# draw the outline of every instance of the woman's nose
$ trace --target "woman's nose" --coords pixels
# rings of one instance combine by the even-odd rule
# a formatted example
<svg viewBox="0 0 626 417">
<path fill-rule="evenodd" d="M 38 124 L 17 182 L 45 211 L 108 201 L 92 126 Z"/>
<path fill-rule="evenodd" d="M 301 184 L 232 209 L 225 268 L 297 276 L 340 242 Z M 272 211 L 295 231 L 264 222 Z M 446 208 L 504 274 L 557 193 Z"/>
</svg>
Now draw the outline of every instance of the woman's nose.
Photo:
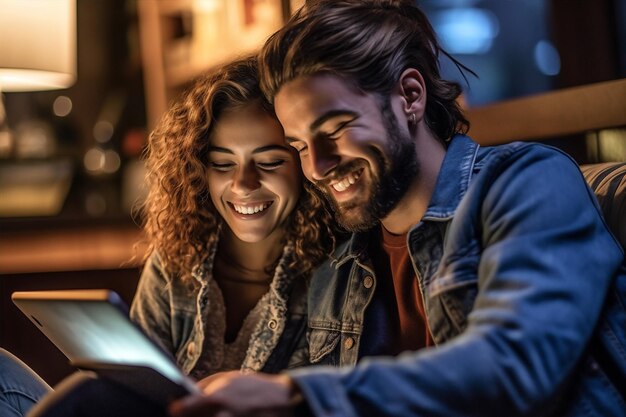
<svg viewBox="0 0 626 417">
<path fill-rule="evenodd" d="M 234 192 L 244 195 L 256 190 L 261 187 L 259 172 L 254 164 L 249 164 L 244 166 L 237 170 L 234 176 L 232 184 L 232 188 Z"/>
</svg>

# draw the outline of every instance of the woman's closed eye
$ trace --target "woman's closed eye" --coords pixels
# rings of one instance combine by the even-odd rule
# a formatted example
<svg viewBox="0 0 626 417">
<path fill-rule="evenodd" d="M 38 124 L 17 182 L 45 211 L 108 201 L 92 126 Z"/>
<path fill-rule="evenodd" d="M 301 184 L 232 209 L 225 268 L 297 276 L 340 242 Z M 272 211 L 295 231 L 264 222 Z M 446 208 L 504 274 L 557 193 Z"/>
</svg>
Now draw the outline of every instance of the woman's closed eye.
<svg viewBox="0 0 626 417">
<path fill-rule="evenodd" d="M 257 164 L 260 168 L 264 170 L 269 171 L 277 169 L 282 166 L 285 162 L 285 160 L 279 159 L 280 160 L 276 160 L 264 162 L 257 162 Z"/>
<path fill-rule="evenodd" d="M 256 162 L 257 168 L 267 171 L 271 171 L 277 169 L 282 166 L 286 161 L 281 159 L 279 160 L 275 160 L 264 162 Z M 222 172 L 226 172 L 230 171 L 235 168 L 237 164 L 232 162 L 210 162 L 211 169 Z"/>
<path fill-rule="evenodd" d="M 234 163 L 226 162 L 210 162 L 210 167 L 215 170 L 225 172 L 230 170 L 234 168 L 235 164 Z"/>
</svg>

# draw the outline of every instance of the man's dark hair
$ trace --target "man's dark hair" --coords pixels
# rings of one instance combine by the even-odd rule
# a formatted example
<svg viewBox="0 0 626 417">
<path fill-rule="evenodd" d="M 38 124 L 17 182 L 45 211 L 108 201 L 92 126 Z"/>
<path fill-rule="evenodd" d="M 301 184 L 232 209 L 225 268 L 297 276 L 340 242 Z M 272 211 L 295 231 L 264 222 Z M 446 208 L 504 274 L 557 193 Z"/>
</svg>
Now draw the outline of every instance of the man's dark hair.
<svg viewBox="0 0 626 417">
<path fill-rule="evenodd" d="M 260 54 L 261 87 L 270 101 L 284 84 L 298 77 L 324 72 L 334 74 L 354 83 L 360 90 L 388 97 L 405 68 L 415 68 L 420 72 L 425 82 L 427 93 L 426 124 L 440 140 L 447 141 L 456 133 L 466 133 L 470 126 L 456 100 L 462 91 L 458 83 L 441 79 L 438 58 L 441 53 L 449 57 L 460 69 L 469 70 L 453 58 L 440 47 L 433 29 L 426 16 L 412 1 L 392 0 L 319 0 L 307 2 L 281 29 L 268 39 Z"/>
</svg>

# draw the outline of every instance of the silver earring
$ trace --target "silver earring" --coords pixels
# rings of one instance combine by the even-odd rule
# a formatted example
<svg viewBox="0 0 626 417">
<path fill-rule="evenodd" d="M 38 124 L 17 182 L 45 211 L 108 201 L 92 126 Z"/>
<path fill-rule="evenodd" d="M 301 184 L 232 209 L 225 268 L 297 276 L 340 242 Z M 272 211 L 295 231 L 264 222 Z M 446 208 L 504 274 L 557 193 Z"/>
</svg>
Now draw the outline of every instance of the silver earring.
<svg viewBox="0 0 626 417">
<path fill-rule="evenodd" d="M 416 123 L 416 117 L 415 113 L 410 113 L 409 116 L 409 123 L 413 125 L 417 124 Z"/>
</svg>

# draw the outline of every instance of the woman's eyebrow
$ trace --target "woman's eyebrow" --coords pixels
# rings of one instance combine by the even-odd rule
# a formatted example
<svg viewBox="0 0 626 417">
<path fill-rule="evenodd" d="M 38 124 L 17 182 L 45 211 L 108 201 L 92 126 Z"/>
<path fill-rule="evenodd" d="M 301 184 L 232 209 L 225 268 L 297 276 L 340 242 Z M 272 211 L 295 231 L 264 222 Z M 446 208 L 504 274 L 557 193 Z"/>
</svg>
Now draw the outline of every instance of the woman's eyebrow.
<svg viewBox="0 0 626 417">
<path fill-rule="evenodd" d="M 251 153 L 256 154 L 276 150 L 287 152 L 291 152 L 286 146 L 278 145 L 267 145 L 254 149 Z M 235 152 L 228 148 L 216 146 L 211 146 L 208 148 L 208 152 L 218 152 L 230 154 L 235 154 Z"/>
<path fill-rule="evenodd" d="M 255 154 L 274 150 L 278 150 L 287 152 L 291 152 L 290 151 L 286 146 L 278 145 L 269 145 L 261 147 L 255 149 L 252 153 Z"/>
<path fill-rule="evenodd" d="M 233 154 L 235 153 L 231 150 L 227 148 L 215 146 L 209 146 L 208 151 L 209 152 L 219 152 L 224 153 Z"/>
</svg>

